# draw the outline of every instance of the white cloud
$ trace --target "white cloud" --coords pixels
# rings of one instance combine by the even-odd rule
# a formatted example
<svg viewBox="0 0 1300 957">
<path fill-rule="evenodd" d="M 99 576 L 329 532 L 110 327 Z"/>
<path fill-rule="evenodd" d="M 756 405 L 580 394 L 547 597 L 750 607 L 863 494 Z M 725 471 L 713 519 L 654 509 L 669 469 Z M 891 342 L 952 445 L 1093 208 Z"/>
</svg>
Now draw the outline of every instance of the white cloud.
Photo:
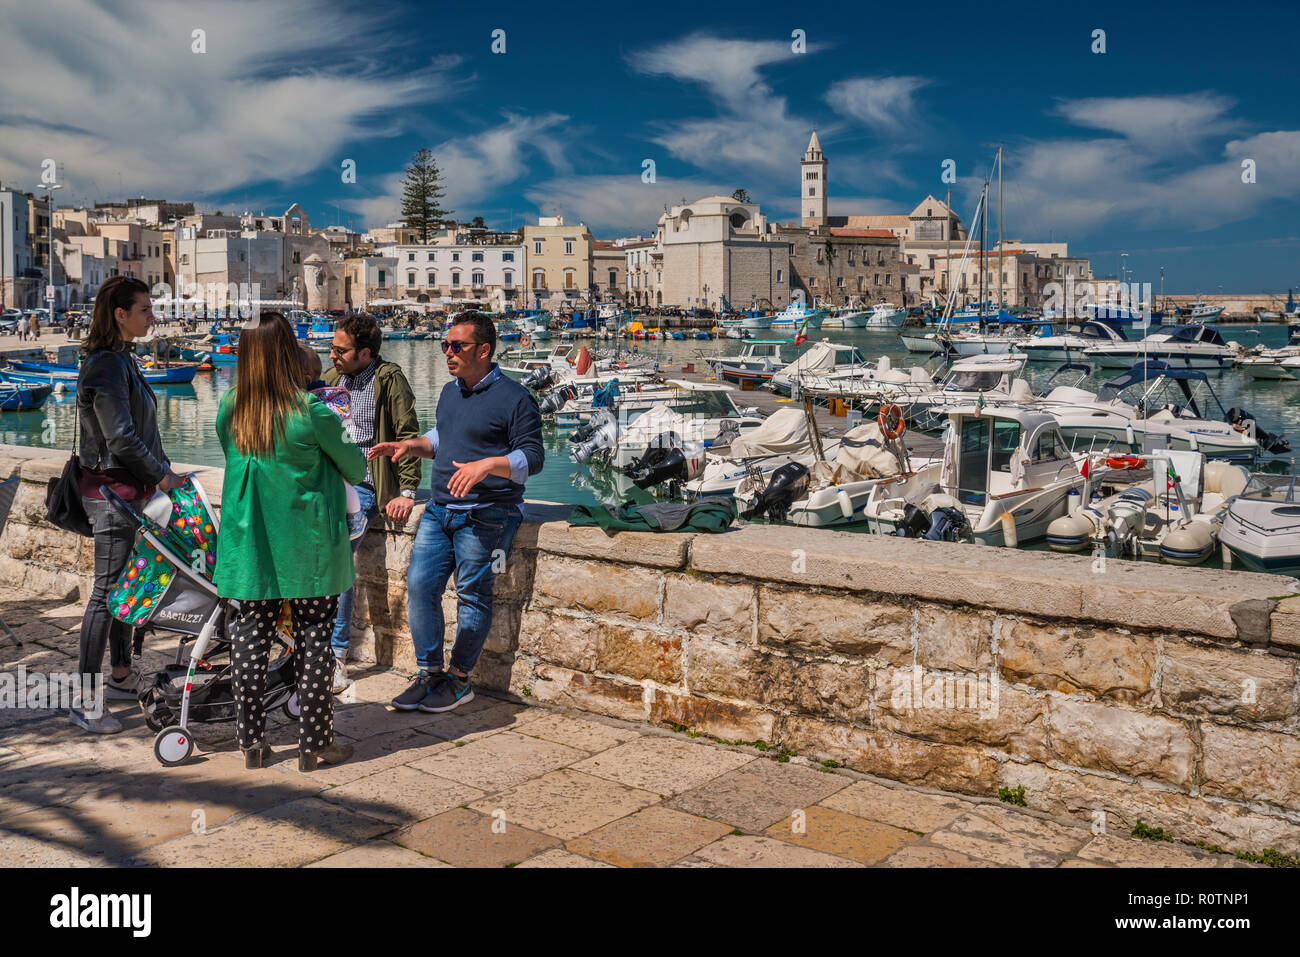
<svg viewBox="0 0 1300 957">
<path fill-rule="evenodd" d="M 394 23 L 382 13 L 328 7 L 317 0 L 282 0 L 273 4 L 242 0 L 200 8 L 154 0 L 124 0 L 109 10 L 88 0 L 53 0 L 37 5 L 8 4 L 0 40 L 0 63 L 4 64 L 4 104 L 0 111 L 0 175 L 20 186 L 35 187 L 43 158 L 55 158 L 73 196 L 88 198 L 122 190 L 126 194 L 213 197 L 260 182 L 288 183 L 307 175 L 339 176 L 339 163 L 361 139 L 396 133 L 387 117 L 396 105 L 416 106 L 449 94 L 458 84 L 444 72 L 457 62 L 446 58 L 414 72 L 376 63 L 355 52 L 391 42 Z M 192 30 L 206 30 L 206 53 L 192 53 Z"/>
<path fill-rule="evenodd" d="M 1179 95 L 1088 98 L 1060 102 L 1056 111 L 1075 125 L 1116 133 L 1133 143 L 1164 153 L 1182 150 L 1213 135 L 1229 132 L 1241 125 L 1224 116 L 1234 103 L 1230 98 L 1207 92 Z"/>
<path fill-rule="evenodd" d="M 525 192 L 527 199 L 536 205 L 541 215 L 564 215 L 567 222 L 583 221 L 600 238 L 614 238 L 620 235 L 652 234 L 665 206 L 677 205 L 684 199 L 689 202 L 706 196 L 729 195 L 735 188 L 700 179 L 676 179 L 659 176 L 656 183 L 642 183 L 639 170 L 625 175 L 603 175 L 559 177 L 528 188 Z"/>
<path fill-rule="evenodd" d="M 486 200 L 490 202 L 501 187 L 536 174 L 539 162 L 544 162 L 551 172 L 569 174 L 570 167 L 559 131 L 569 117 L 553 113 L 539 116 L 507 114 L 503 122 L 479 133 L 445 141 L 431 148 L 438 165 L 445 194 L 442 205 L 451 209 L 457 219 L 469 219 Z M 404 172 L 396 172 L 384 176 L 377 195 L 348 202 L 348 208 L 358 212 L 369 226 L 379 226 L 398 219 Z"/>
<path fill-rule="evenodd" d="M 726 39 L 707 34 L 695 34 L 630 55 L 629 64 L 641 73 L 670 77 L 702 86 L 718 108 L 717 115 L 662 124 L 653 141 L 668 150 L 671 155 L 701 168 L 775 172 L 788 170 L 796 163 L 812 124 L 788 115 L 785 97 L 777 96 L 761 76 L 762 68 L 797 56 L 786 42 Z"/>
<path fill-rule="evenodd" d="M 825 95 L 826 102 L 839 113 L 855 119 L 877 133 L 890 136 L 915 134 L 918 121 L 915 94 L 930 82 L 926 78 L 917 76 L 878 76 L 846 79 L 833 84 Z"/>
<path fill-rule="evenodd" d="M 1244 220 L 1261 212 L 1266 203 L 1300 200 L 1300 130 L 1278 130 L 1227 141 L 1214 154 L 1189 146 L 1193 143 L 1212 143 L 1214 137 L 1242 125 L 1224 112 L 1231 102 L 1212 94 L 1071 101 L 1058 105 L 1056 112 L 1083 126 L 1117 133 L 1109 138 L 1039 140 L 1013 147 L 1006 153 L 1005 208 L 1011 232 L 1026 235 L 1092 235 L 1108 230 L 1170 228 L 1205 230 Z M 981 185 L 975 178 L 963 178 L 962 186 L 972 210 Z M 1241 161 L 1248 158 L 1256 162 L 1256 183 L 1243 183 Z"/>
</svg>

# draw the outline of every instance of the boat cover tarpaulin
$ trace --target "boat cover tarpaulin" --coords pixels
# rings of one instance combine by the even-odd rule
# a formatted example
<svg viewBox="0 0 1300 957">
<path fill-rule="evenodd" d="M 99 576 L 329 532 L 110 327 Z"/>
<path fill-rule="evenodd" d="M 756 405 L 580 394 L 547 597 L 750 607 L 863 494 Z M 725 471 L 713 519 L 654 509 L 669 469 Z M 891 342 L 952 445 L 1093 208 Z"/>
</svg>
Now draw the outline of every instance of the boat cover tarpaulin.
<svg viewBox="0 0 1300 957">
<path fill-rule="evenodd" d="M 832 484 L 860 481 L 897 475 L 901 470 L 897 456 L 887 448 L 879 426 L 874 421 L 865 423 L 844 434 L 832 462 L 816 462 L 811 470 L 813 479 Z"/>
<path fill-rule="evenodd" d="M 773 413 L 758 427 L 731 442 L 729 457 L 738 458 L 780 454 L 809 452 L 811 448 L 806 415 L 801 409 L 785 408 Z"/>
<path fill-rule="evenodd" d="M 624 530 L 658 532 L 701 532 L 708 533 L 725 531 L 736 517 L 734 502 L 729 499 L 723 502 L 708 501 L 691 504 L 673 503 L 639 504 L 633 501 L 624 502 L 617 507 L 607 505 L 575 506 L 568 523 L 577 526 L 597 526 L 610 533 Z"/>
</svg>

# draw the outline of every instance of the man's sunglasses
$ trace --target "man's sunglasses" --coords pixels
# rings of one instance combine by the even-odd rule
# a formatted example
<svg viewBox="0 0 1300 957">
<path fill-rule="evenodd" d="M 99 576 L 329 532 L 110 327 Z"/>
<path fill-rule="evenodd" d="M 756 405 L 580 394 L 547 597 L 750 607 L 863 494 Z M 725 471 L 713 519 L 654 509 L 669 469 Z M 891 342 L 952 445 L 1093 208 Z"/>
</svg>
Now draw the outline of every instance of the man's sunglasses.
<svg viewBox="0 0 1300 957">
<path fill-rule="evenodd" d="M 458 355 L 465 349 L 482 344 L 478 342 L 467 342 L 452 340 L 444 340 L 440 343 L 443 353 L 451 352 Z"/>
</svg>

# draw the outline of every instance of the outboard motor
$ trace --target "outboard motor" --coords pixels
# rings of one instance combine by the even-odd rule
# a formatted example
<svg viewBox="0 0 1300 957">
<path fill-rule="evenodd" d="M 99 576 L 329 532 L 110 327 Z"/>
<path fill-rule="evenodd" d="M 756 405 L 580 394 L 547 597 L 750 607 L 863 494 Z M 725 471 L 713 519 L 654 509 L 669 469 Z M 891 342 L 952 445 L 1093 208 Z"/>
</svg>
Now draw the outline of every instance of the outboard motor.
<svg viewBox="0 0 1300 957">
<path fill-rule="evenodd" d="M 910 503 L 905 505 L 904 517 L 895 530 L 896 537 L 918 538 L 929 530 L 931 526 L 930 520 L 920 508 Z"/>
<path fill-rule="evenodd" d="M 550 415 L 559 411 L 568 401 L 577 397 L 578 393 L 577 388 L 570 383 L 550 393 L 539 404 L 539 410 L 542 415 Z"/>
<path fill-rule="evenodd" d="M 588 425 L 596 425 L 588 437 L 581 441 L 571 453 L 572 460 L 576 463 L 585 464 L 599 451 L 613 448 L 617 440 L 617 424 L 612 414 L 606 413 L 594 415 Z"/>
<path fill-rule="evenodd" d="M 554 384 L 554 370 L 544 366 L 533 370 L 520 381 L 522 385 L 535 391 L 542 391 Z"/>
<path fill-rule="evenodd" d="M 1290 442 L 1282 436 L 1259 429 L 1254 416 L 1246 410 L 1239 407 L 1234 407 L 1228 410 L 1225 421 L 1235 427 L 1243 427 L 1249 432 L 1252 428 L 1257 444 L 1265 451 L 1275 455 L 1281 455 L 1290 451 Z"/>
<path fill-rule="evenodd" d="M 685 454 L 681 448 L 652 448 L 628 471 L 635 485 L 643 490 L 666 481 L 685 481 L 688 477 L 688 465 Z"/>
<path fill-rule="evenodd" d="M 796 462 L 791 462 L 773 471 L 771 478 L 766 488 L 756 497 L 752 506 L 740 514 L 742 519 L 751 520 L 766 515 L 774 521 L 780 521 L 784 519 L 794 501 L 807 487 L 809 472 L 808 467 Z"/>
<path fill-rule="evenodd" d="M 927 540 L 957 542 L 961 534 L 967 525 L 967 519 L 961 510 L 950 507 L 942 507 L 934 510 L 930 517 L 928 529 L 921 537 Z"/>
</svg>

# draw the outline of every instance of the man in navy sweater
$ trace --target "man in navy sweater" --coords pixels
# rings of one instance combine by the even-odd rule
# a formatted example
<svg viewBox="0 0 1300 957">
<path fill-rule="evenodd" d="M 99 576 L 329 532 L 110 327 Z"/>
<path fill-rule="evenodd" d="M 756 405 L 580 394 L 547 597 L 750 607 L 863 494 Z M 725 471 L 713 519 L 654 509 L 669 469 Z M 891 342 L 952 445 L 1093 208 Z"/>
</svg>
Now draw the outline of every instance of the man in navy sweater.
<svg viewBox="0 0 1300 957">
<path fill-rule="evenodd" d="M 408 615 L 419 671 L 411 686 L 391 702 L 396 709 L 447 712 L 473 699 L 469 679 L 491 626 L 494 578 L 502 570 L 522 517 L 520 508 L 526 478 L 541 471 L 544 459 L 540 412 L 530 393 L 520 384 L 504 376 L 492 359 L 496 344 L 496 327 L 488 316 L 473 310 L 455 315 L 441 343 L 453 380 L 444 387 L 436 407 L 436 426 L 423 436 L 402 441 L 376 443 L 369 451 L 370 459 L 385 454 L 395 461 L 406 455 L 433 458 L 432 498 L 419 523 L 408 571 Z M 457 581 L 457 633 L 449 668 L 443 671 L 444 622 L 441 599 L 453 570 Z"/>
</svg>

